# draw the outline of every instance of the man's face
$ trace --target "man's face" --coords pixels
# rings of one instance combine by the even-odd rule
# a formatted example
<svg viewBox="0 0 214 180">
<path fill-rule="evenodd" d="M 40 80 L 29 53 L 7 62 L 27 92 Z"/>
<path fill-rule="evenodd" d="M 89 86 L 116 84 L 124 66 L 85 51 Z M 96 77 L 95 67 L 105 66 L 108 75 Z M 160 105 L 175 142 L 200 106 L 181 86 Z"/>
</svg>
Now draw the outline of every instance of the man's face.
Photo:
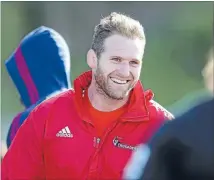
<svg viewBox="0 0 214 180">
<path fill-rule="evenodd" d="M 130 90 L 134 87 L 139 79 L 142 65 L 142 61 L 144 50 L 145 42 L 139 39 L 130 39 L 126 37 L 119 35 L 113 35 L 109 37 L 104 41 L 104 51 L 101 55 L 99 60 L 97 62 L 97 66 L 94 72 L 94 76 L 97 86 L 98 84 L 99 89 L 103 91 L 108 97 L 108 98 L 120 100 L 129 95 Z"/>
</svg>

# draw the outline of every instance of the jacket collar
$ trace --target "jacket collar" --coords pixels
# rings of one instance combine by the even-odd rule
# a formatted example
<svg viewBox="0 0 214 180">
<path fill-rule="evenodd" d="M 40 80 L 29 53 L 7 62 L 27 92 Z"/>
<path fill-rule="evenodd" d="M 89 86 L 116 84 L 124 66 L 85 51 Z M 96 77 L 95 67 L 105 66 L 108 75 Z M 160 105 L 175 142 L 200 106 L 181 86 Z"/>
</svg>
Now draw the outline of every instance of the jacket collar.
<svg viewBox="0 0 214 180">
<path fill-rule="evenodd" d="M 148 101 L 152 99 L 154 95 L 152 91 L 150 90 L 144 91 L 143 87 L 140 81 L 138 81 L 136 85 L 131 92 L 128 108 L 127 106 L 127 112 L 122 115 L 121 120 L 124 121 L 134 121 L 132 122 L 147 121 L 149 118 L 149 111 L 147 106 L 148 102 Z M 76 100 L 77 104 L 77 108 L 79 109 L 80 114 L 84 120 L 91 122 L 88 117 L 85 113 L 86 111 L 83 112 L 83 99 L 85 91 L 89 86 L 91 82 L 92 78 L 92 71 L 88 71 L 82 74 L 74 80 L 74 87 Z"/>
</svg>

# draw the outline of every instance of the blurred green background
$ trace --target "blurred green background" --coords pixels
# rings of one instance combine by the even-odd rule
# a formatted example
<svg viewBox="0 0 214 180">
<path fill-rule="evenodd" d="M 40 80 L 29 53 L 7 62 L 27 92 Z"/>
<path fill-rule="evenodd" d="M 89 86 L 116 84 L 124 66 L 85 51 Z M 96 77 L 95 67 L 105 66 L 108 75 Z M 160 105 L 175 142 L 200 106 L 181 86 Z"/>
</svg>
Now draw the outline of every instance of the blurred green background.
<svg viewBox="0 0 214 180">
<path fill-rule="evenodd" d="M 2 102 L 1 107 L 2 139 L 4 139 L 10 123 L 15 115 L 24 108 L 19 103 L 19 96 L 12 82 L 5 69 L 4 63 L 17 46 L 22 38 L 29 32 L 41 25 L 45 25 L 53 28 L 62 34 L 68 43 L 72 54 L 71 62 L 72 80 L 82 72 L 88 68 L 85 61 L 85 56 L 87 51 L 90 47 L 94 26 L 98 23 L 100 18 L 114 11 L 125 13 L 140 21 L 144 25 L 147 40 L 143 68 L 141 78 L 145 88 L 151 88 L 155 94 L 155 100 L 166 107 L 170 107 L 184 97 L 194 94 L 191 99 L 198 98 L 195 92 L 206 93 L 203 89 L 204 87 L 201 71 L 206 61 L 205 56 L 213 41 L 213 2 L 2 2 L 1 11 L 1 79 L 1 98 Z"/>
</svg>

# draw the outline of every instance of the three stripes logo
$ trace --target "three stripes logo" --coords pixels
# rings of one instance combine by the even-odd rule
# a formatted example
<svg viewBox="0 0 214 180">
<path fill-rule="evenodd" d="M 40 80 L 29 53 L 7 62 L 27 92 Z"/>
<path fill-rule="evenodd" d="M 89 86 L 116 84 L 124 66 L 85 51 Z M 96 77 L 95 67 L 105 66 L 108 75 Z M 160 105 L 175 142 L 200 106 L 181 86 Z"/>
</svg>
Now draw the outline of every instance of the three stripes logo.
<svg viewBox="0 0 214 180">
<path fill-rule="evenodd" d="M 72 138 L 73 136 L 73 135 L 70 131 L 67 125 L 66 127 L 59 131 L 56 135 L 57 137 L 61 137 Z"/>
</svg>

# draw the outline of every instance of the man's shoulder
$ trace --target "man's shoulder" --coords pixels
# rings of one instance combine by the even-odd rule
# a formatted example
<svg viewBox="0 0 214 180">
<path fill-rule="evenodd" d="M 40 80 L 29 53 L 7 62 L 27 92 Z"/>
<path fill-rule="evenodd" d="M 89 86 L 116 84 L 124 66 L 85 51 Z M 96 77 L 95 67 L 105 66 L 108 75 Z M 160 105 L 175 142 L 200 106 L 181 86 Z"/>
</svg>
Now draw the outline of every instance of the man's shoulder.
<svg viewBox="0 0 214 180">
<path fill-rule="evenodd" d="M 64 108 L 63 107 L 68 105 L 68 103 L 71 104 L 74 102 L 74 91 L 73 89 L 70 89 L 66 90 L 62 92 L 52 96 L 47 97 L 44 101 L 39 104 L 35 109 L 48 109 L 48 110 L 53 107 L 60 107 Z"/>
<path fill-rule="evenodd" d="M 52 94 L 45 98 L 47 99 L 44 101 L 51 100 L 49 101 L 54 101 L 60 99 L 68 99 L 73 97 L 74 95 L 74 89 L 67 89 L 60 92 L 57 92 Z"/>
<path fill-rule="evenodd" d="M 199 104 L 194 107 L 193 107 L 185 113 L 176 118 L 176 122 L 173 123 L 176 124 L 182 124 L 181 127 L 187 126 L 187 127 L 195 125 L 194 126 L 194 127 L 198 126 L 201 127 L 206 126 L 212 124 L 213 124 L 214 112 L 213 113 L 214 103 L 214 99 L 211 99 Z M 206 129 L 205 127 L 204 129 Z"/>
<path fill-rule="evenodd" d="M 165 108 L 155 101 L 154 100 L 150 100 L 148 104 L 150 113 L 155 114 L 156 114 L 156 116 L 158 119 L 161 118 L 164 120 L 170 120 L 174 119 L 174 115 L 171 113 Z"/>
<path fill-rule="evenodd" d="M 73 89 L 70 89 L 66 90 L 57 94 L 47 97 L 45 101 L 43 102 L 50 103 L 54 103 L 58 101 L 65 101 L 73 99 L 74 95 L 74 91 Z"/>
</svg>

